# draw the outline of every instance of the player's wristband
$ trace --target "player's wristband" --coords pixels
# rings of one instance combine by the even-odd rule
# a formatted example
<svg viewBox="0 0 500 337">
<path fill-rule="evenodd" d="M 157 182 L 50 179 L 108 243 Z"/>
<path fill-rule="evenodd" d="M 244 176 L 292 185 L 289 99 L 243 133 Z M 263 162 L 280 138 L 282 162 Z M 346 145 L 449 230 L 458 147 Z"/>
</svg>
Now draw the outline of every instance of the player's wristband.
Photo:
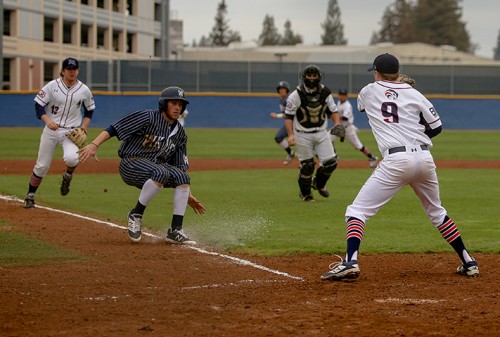
<svg viewBox="0 0 500 337">
<path fill-rule="evenodd" d="M 95 146 L 96 146 L 97 149 L 98 147 L 100 146 L 93 142 L 91 144 Z"/>
</svg>

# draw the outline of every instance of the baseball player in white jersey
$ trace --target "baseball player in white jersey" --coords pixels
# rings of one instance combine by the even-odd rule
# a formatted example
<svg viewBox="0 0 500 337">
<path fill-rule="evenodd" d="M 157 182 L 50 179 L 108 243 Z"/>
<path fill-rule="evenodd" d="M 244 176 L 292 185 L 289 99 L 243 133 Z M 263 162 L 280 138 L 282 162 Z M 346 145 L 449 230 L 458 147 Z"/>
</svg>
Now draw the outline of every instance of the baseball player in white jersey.
<svg viewBox="0 0 500 337">
<path fill-rule="evenodd" d="M 348 94 L 346 89 L 340 89 L 338 92 L 339 99 L 337 104 L 337 108 L 340 115 L 341 123 L 345 128 L 345 137 L 352 145 L 356 149 L 360 151 L 368 157 L 369 163 L 369 167 L 372 168 L 376 167 L 378 161 L 378 157 L 372 155 L 372 154 L 368 148 L 364 146 L 358 136 L 358 128 L 354 124 L 354 119 L 353 108 L 351 104 L 348 99 Z M 331 135 L 331 141 L 334 142 L 338 137 L 334 135 Z"/>
<path fill-rule="evenodd" d="M 295 157 L 295 152 L 291 148 L 288 142 L 287 137 L 288 136 L 285 124 L 284 123 L 276 133 L 274 140 L 287 154 L 285 159 L 283 162 L 284 165 L 287 165 L 291 163 Z M 277 119 L 281 119 L 285 118 L 285 114 L 287 98 L 290 92 L 290 86 L 288 82 L 284 81 L 280 81 L 277 86 L 276 89 L 280 99 L 279 107 L 280 113 L 273 112 L 269 112 L 271 117 Z"/>
<path fill-rule="evenodd" d="M 329 194 L 326 184 L 337 165 L 337 157 L 327 129 L 329 117 L 335 125 L 332 130 L 340 137 L 344 136 L 344 128 L 341 124 L 336 105 L 329 88 L 321 84 L 322 74 L 319 68 L 314 65 L 308 65 L 302 73 L 303 84 L 297 87 L 289 96 L 287 100 L 285 123 L 288 135 L 289 146 L 295 145 L 298 158 L 300 162 L 300 169 L 298 183 L 300 190 L 300 198 L 305 201 L 314 201 L 311 189 L 317 189 L 319 194 L 326 198 Z M 314 177 L 315 163 L 314 156 L 317 155 L 319 162 L 319 166 Z"/>
<path fill-rule="evenodd" d="M 75 58 L 67 58 L 62 63 L 60 77 L 49 82 L 41 89 L 35 98 L 35 108 L 37 117 L 46 123 L 41 136 L 37 160 L 30 178 L 28 192 L 23 203 L 25 208 L 35 207 L 35 193 L 40 185 L 43 178 L 49 170 L 55 149 L 61 143 L 63 150 L 63 159 L 67 167 L 66 171 L 63 175 L 60 192 L 63 196 L 68 194 L 73 173 L 79 162 L 78 147 L 65 134 L 75 128 L 81 127 L 86 130 L 90 123 L 95 106 L 93 95 L 90 90 L 85 84 L 78 80 L 79 64 Z"/>
<path fill-rule="evenodd" d="M 468 276 L 475 276 L 479 274 L 478 264 L 467 251 L 457 227 L 441 204 L 439 186 L 434 160 L 430 150 L 433 144 L 431 138 L 439 134 L 443 128 L 440 118 L 432 104 L 422 94 L 407 83 L 398 82 L 399 70 L 399 60 L 391 54 L 383 54 L 376 57 L 370 70 L 374 72 L 375 82 L 369 84 L 360 91 L 357 99 L 359 111 L 366 112 L 369 122 L 383 158 L 359 192 L 352 204 L 348 206 L 345 214 L 347 246 L 345 259 L 330 265 L 330 270 L 322 275 L 320 279 L 327 280 L 352 279 L 359 277 L 358 252 L 367 220 L 378 212 L 381 207 L 391 200 L 403 186 L 410 185 L 419 199 L 432 224 L 439 230 L 443 238 L 452 246 L 459 256 L 462 263 L 457 269 L 457 273 Z"/>
</svg>

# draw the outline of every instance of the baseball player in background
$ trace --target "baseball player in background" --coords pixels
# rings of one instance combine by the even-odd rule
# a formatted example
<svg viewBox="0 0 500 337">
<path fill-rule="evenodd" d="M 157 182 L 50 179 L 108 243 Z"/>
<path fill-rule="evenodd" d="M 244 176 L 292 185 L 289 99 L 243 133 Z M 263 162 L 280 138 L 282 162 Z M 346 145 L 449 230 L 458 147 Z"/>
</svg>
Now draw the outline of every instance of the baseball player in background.
<svg viewBox="0 0 500 337">
<path fill-rule="evenodd" d="M 179 116 L 178 122 L 184 127 L 185 127 L 185 124 L 187 116 L 189 113 L 187 109 Z"/>
<path fill-rule="evenodd" d="M 35 204 L 35 194 L 42 181 L 43 177 L 48 173 L 56 147 L 61 143 L 63 151 L 63 159 L 67 167 L 62 179 L 60 190 L 61 195 L 65 196 L 69 193 L 71 180 L 75 169 L 79 163 L 78 146 L 69 139 L 66 135 L 70 130 L 81 127 L 85 131 L 90 123 L 95 106 L 93 95 L 88 87 L 77 78 L 79 73 L 79 62 L 73 58 L 66 58 L 62 63 L 60 77 L 51 81 L 44 86 L 35 97 L 35 111 L 38 118 L 42 120 L 45 124 L 40 140 L 37 160 L 30 178 L 28 192 L 24 201 L 24 208 L 32 208 Z"/>
<path fill-rule="evenodd" d="M 287 136 L 288 136 L 285 124 L 283 124 L 277 132 L 274 139 L 278 145 L 286 151 L 287 155 L 283 163 L 283 164 L 287 165 L 291 163 L 295 157 L 295 152 L 293 151 L 288 143 Z M 280 81 L 277 86 L 276 89 L 280 99 L 279 105 L 280 113 L 272 112 L 270 114 L 271 117 L 277 119 L 281 119 L 285 117 L 286 101 L 288 96 L 290 92 L 290 86 L 288 82 L 284 81 Z"/>
<path fill-rule="evenodd" d="M 430 150 L 433 146 L 431 139 L 442 131 L 442 124 L 439 116 L 432 104 L 418 91 L 406 83 L 398 82 L 399 70 L 399 60 L 389 53 L 377 56 L 369 70 L 374 72 L 375 82 L 368 84 L 359 93 L 357 101 L 359 111 L 366 113 L 383 159 L 361 189 L 353 202 L 346 210 L 346 229 L 347 247 L 345 259 L 330 265 L 330 270 L 322 275 L 320 279 L 327 280 L 352 279 L 359 277 L 358 253 L 361 241 L 364 235 L 365 223 L 378 212 L 381 207 L 391 200 L 400 189 L 406 185 L 410 185 L 419 199 L 432 224 L 438 229 L 442 236 L 456 251 L 462 263 L 457 269 L 457 273 L 468 276 L 479 276 L 478 264 L 470 255 L 463 242 L 458 229 L 453 220 L 449 217 L 445 208 L 441 204 L 439 186 L 434 160 Z"/>
<path fill-rule="evenodd" d="M 96 156 L 97 150 L 100 145 L 115 135 L 122 142 L 118 152 L 121 159 L 119 170 L 122 180 L 127 184 L 141 189 L 136 205 L 128 214 L 128 235 L 132 241 L 137 242 L 141 240 L 142 219 L 147 206 L 163 187 L 174 188 L 173 213 L 170 227 L 167 231 L 165 239 L 170 243 L 194 245 L 197 243 L 188 237 L 182 228 L 185 212 L 188 204 L 194 209 L 195 213 L 205 213 L 205 206 L 190 193 L 190 178 L 187 172 L 189 166 L 186 149 L 187 137 L 184 129 L 178 121 L 179 116 L 185 111 L 188 101 L 183 90 L 175 85 L 164 89 L 159 96 L 159 109 L 150 109 L 135 111 L 123 117 L 108 127 L 97 136 L 92 143 L 83 148 L 80 152 L 81 163 L 85 162 L 90 156 Z"/>
<path fill-rule="evenodd" d="M 317 189 L 319 194 L 325 198 L 329 196 L 329 192 L 325 185 L 337 166 L 337 157 L 327 129 L 329 117 L 335 125 L 331 132 L 340 137 L 345 136 L 344 128 L 341 124 L 337 108 L 329 88 L 320 83 L 323 76 L 319 68 L 315 65 L 308 65 L 301 74 L 303 83 L 292 92 L 287 100 L 285 123 L 288 135 L 289 146 L 295 145 L 300 165 L 298 183 L 300 190 L 300 198 L 305 201 L 314 201 L 311 188 Z M 316 164 L 314 158 L 316 154 L 319 161 L 319 166 L 314 177 L 314 173 Z"/>
<path fill-rule="evenodd" d="M 353 108 L 351 104 L 348 99 L 348 95 L 347 90 L 341 88 L 338 92 L 339 99 L 337 104 L 337 108 L 340 115 L 341 123 L 345 128 L 345 137 L 352 145 L 356 149 L 360 151 L 368 157 L 369 163 L 369 168 L 375 168 L 378 162 L 378 157 L 372 155 L 369 149 L 363 145 L 358 136 L 358 128 L 354 124 L 354 119 Z M 331 141 L 334 142 L 338 137 L 334 135 L 331 135 Z"/>
</svg>

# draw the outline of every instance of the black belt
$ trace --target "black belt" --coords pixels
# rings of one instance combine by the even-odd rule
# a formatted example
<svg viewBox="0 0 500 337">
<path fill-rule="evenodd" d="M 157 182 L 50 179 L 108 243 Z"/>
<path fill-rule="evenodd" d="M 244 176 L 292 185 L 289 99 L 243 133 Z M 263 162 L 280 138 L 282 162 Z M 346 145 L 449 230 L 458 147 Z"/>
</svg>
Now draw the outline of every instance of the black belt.
<svg viewBox="0 0 500 337">
<path fill-rule="evenodd" d="M 296 128 L 295 132 L 304 133 L 313 134 L 311 133 L 316 133 L 322 130 L 307 131 L 297 130 Z"/>
<path fill-rule="evenodd" d="M 398 147 L 392 148 L 388 150 L 388 153 L 391 154 L 399 152 L 406 152 L 406 148 L 405 146 L 402 146 Z M 423 144 L 419 147 L 423 150 L 428 150 L 428 146 L 424 144 Z"/>
</svg>

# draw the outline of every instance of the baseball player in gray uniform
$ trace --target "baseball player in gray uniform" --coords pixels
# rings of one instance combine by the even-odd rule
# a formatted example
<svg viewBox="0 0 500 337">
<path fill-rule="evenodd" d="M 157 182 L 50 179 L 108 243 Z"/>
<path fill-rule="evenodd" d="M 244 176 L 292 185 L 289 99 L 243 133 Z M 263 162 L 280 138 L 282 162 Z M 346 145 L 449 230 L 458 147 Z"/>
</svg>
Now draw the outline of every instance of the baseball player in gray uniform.
<svg viewBox="0 0 500 337">
<path fill-rule="evenodd" d="M 61 143 L 63 151 L 63 159 L 67 167 L 62 179 L 60 190 L 61 195 L 65 196 L 69 193 L 71 180 L 75 169 L 79 163 L 78 152 L 79 148 L 66 135 L 70 130 L 80 127 L 86 130 L 91 120 L 95 106 L 93 95 L 88 87 L 77 78 L 79 73 L 79 62 L 73 58 L 66 58 L 62 63 L 60 77 L 49 82 L 41 89 L 35 98 L 35 109 L 37 117 L 46 123 L 41 136 L 37 160 L 30 178 L 28 192 L 24 201 L 24 208 L 32 208 L 35 204 L 35 194 L 42 181 L 43 177 L 48 173 L 56 147 Z"/>
<path fill-rule="evenodd" d="M 369 168 L 375 168 L 378 162 L 378 157 L 372 155 L 369 149 L 365 146 L 362 143 L 358 136 L 358 128 L 354 124 L 354 119 L 353 108 L 351 104 L 348 99 L 348 94 L 346 89 L 340 89 L 338 92 L 339 99 L 337 104 L 337 108 L 340 115 L 341 120 L 341 124 L 345 126 L 345 137 L 352 145 L 356 149 L 360 151 L 368 157 L 369 163 Z M 334 135 L 330 135 L 333 143 L 338 137 Z"/>
<path fill-rule="evenodd" d="M 305 201 L 314 201 L 311 189 L 317 189 L 319 194 L 325 198 L 329 196 L 329 192 L 325 185 L 337 166 L 337 157 L 327 129 L 328 117 L 332 120 L 334 125 L 333 132 L 340 137 L 345 136 L 344 128 L 341 124 L 337 108 L 329 88 L 320 83 L 323 76 L 319 68 L 315 65 L 308 65 L 301 74 L 303 83 L 296 88 L 290 95 L 287 100 L 285 123 L 288 135 L 288 141 L 290 145 L 295 145 L 300 165 L 298 183 L 300 190 L 300 198 Z M 314 159 L 316 154 L 319 161 L 319 166 L 314 177 L 316 163 Z"/>
<path fill-rule="evenodd" d="M 468 276 L 477 276 L 479 271 L 477 262 L 471 257 L 464 244 L 458 229 L 453 220 L 448 215 L 446 210 L 441 204 L 438 178 L 436 172 L 436 166 L 431 153 L 432 143 L 431 139 L 442 131 L 442 124 L 439 116 L 432 104 L 419 92 L 407 83 L 398 82 L 399 70 L 399 60 L 389 53 L 377 56 L 369 70 L 374 72 L 375 82 L 369 84 L 360 91 L 357 100 L 359 111 L 366 112 L 369 122 L 383 158 L 359 192 L 352 204 L 346 208 L 346 229 L 347 247 L 345 259 L 330 265 L 330 270 L 321 276 L 321 280 L 353 279 L 359 277 L 358 252 L 367 221 L 378 212 L 381 207 L 391 200 L 403 186 L 410 185 L 419 199 L 432 224 L 437 228 L 444 239 L 454 248 L 462 263 L 457 269 L 457 273 Z"/>
<path fill-rule="evenodd" d="M 141 241 L 141 234 L 142 220 L 146 207 L 163 187 L 174 189 L 173 208 L 173 213 L 170 227 L 167 231 L 165 239 L 170 243 L 194 245 L 197 243 L 188 237 L 182 228 L 185 212 L 188 204 L 194 209 L 195 213 L 205 213 L 205 206 L 190 193 L 190 178 L 187 172 L 189 166 L 186 149 L 187 136 L 183 127 L 178 121 L 179 116 L 185 111 L 188 101 L 183 90 L 175 86 L 165 88 L 160 94 L 158 109 L 150 109 L 135 111 L 123 117 L 104 130 L 95 138 L 93 142 L 80 151 L 81 163 L 85 162 L 90 156 L 95 156 L 99 146 L 110 138 L 115 136 L 122 142 L 118 152 L 121 159 L 119 169 L 122 180 L 127 184 L 136 187 L 141 190 L 136 206 L 128 214 L 128 235 L 132 241 L 137 242 Z"/>
<path fill-rule="evenodd" d="M 284 123 L 280 128 L 275 135 L 275 142 L 288 154 L 282 164 L 287 165 L 291 163 L 295 157 L 295 152 L 293 151 L 288 143 L 287 136 L 288 136 L 286 128 Z M 285 117 L 286 101 L 288 96 L 290 92 L 290 86 L 288 82 L 284 81 L 280 81 L 277 86 L 276 89 L 280 99 L 279 107 L 280 111 L 279 113 L 273 112 L 269 113 L 271 117 L 277 119 L 281 119 Z"/>
</svg>

